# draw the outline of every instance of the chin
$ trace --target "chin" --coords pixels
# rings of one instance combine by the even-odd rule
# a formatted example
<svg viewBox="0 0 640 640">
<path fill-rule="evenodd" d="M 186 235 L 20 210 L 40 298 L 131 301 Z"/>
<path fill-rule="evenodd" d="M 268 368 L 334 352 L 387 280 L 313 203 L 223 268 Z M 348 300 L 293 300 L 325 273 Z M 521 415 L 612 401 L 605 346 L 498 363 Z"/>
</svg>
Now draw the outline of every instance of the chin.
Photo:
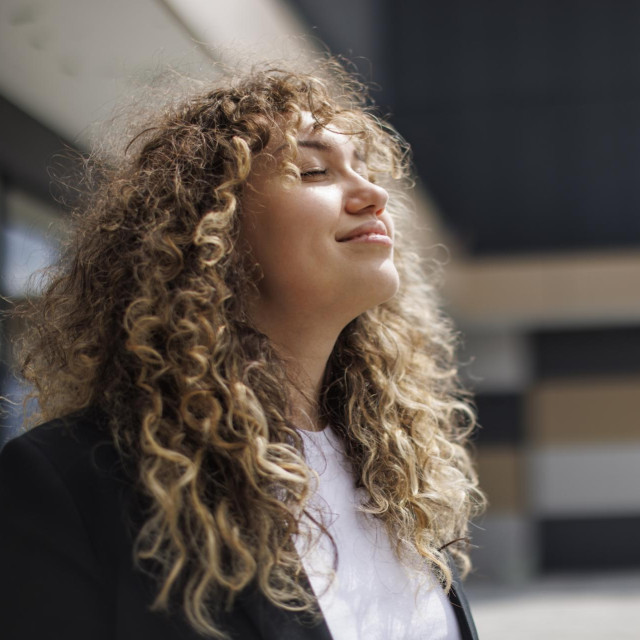
<svg viewBox="0 0 640 640">
<path fill-rule="evenodd" d="M 393 298 L 398 292 L 400 283 L 398 275 L 394 268 L 394 273 L 389 279 L 387 283 L 385 288 L 381 288 L 381 298 L 376 304 L 381 304 Z"/>
<path fill-rule="evenodd" d="M 382 304 L 395 296 L 398 291 L 400 282 L 398 273 L 392 262 L 389 266 L 386 265 L 378 270 L 373 279 L 370 271 L 363 282 L 357 287 L 363 296 L 354 296 L 352 300 L 361 302 L 358 314 Z"/>
</svg>

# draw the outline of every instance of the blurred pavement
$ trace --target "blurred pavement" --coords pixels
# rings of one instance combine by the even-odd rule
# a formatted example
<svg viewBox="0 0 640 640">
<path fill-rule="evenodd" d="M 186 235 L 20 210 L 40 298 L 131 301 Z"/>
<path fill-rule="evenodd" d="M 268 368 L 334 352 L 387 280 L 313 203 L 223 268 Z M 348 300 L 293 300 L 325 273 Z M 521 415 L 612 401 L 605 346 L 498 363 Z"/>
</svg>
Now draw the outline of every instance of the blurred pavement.
<svg viewBox="0 0 640 640">
<path fill-rule="evenodd" d="M 546 577 L 523 585 L 495 586 L 474 582 L 471 577 L 465 589 L 470 601 L 480 640 L 640 640 L 640 573 L 580 575 Z"/>
</svg>

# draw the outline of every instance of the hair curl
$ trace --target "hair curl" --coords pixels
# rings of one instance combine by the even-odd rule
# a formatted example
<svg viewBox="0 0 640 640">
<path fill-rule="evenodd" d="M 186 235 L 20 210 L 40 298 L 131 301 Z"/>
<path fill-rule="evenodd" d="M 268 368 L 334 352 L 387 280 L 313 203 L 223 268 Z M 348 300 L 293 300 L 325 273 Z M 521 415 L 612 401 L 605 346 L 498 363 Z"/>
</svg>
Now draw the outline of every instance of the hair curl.
<svg viewBox="0 0 640 640">
<path fill-rule="evenodd" d="M 301 562 L 292 542 L 309 496 L 311 472 L 305 463 L 301 438 L 291 420 L 285 368 L 267 338 L 252 327 L 246 308 L 247 295 L 255 286 L 255 276 L 237 245 L 243 193 L 253 162 L 277 132 L 288 142 L 280 169 L 299 179 L 292 161 L 300 111 L 309 111 L 321 126 L 346 122 L 366 146 L 369 171 L 392 192 L 388 207 L 395 218 L 405 217 L 409 168 L 407 147 L 390 127 L 375 117 L 362 86 L 331 60 L 310 74 L 264 67 L 167 109 L 133 139 L 118 165 L 102 166 L 100 183 L 89 203 L 75 215 L 75 230 L 58 264 L 52 268 L 42 295 L 21 311 L 30 328 L 24 336 L 20 370 L 39 403 L 41 419 L 59 417 L 88 406 L 100 406 L 110 417 L 115 444 L 136 463 L 138 483 L 154 505 L 137 538 L 136 558 L 156 561 L 161 570 L 156 606 L 164 608 L 175 593 L 181 595 L 186 616 L 194 628 L 210 636 L 223 637 L 211 605 L 224 592 L 227 604 L 253 581 L 277 607 L 308 611 L 314 608 L 314 597 L 304 585 Z M 365 510 L 383 522 L 401 558 L 419 552 L 448 589 L 452 576 L 443 547 L 466 536 L 468 521 L 482 501 L 465 445 L 475 417 L 457 382 L 452 328 L 438 310 L 433 284 L 426 279 L 412 253 L 395 255 L 402 286 L 395 298 L 360 315 L 342 330 L 329 361 L 319 410 L 344 443 L 358 484 L 366 490 Z M 468 559 L 464 545 L 454 544 L 448 548 L 467 569 Z"/>
</svg>

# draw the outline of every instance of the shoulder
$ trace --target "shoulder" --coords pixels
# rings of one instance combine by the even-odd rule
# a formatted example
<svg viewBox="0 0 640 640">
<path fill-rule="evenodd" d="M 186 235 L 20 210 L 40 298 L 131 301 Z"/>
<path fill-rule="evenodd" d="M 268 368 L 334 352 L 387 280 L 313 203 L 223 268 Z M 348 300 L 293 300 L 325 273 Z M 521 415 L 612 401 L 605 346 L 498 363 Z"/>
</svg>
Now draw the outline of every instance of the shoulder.
<svg viewBox="0 0 640 640">
<path fill-rule="evenodd" d="M 98 445 L 108 445 L 113 447 L 108 428 L 108 418 L 100 409 L 90 408 L 85 410 L 46 422 L 31 429 L 9 441 L 2 451 L 23 450 L 40 451 L 51 459 L 58 459 L 62 462 L 78 461 L 93 451 Z"/>
<path fill-rule="evenodd" d="M 101 556 L 118 540 L 127 540 L 130 521 L 126 517 L 134 491 L 133 484 L 126 473 L 108 427 L 108 418 L 97 409 L 89 409 L 36 427 L 10 441 L 0 453 L 0 510 L 7 523 L 10 518 L 16 526 L 33 528 L 39 523 L 50 528 L 74 527 L 75 535 L 87 538 L 96 556 Z"/>
<path fill-rule="evenodd" d="M 119 558 L 126 558 L 128 543 L 120 515 L 123 511 L 119 487 L 127 486 L 118 468 L 118 455 L 107 433 L 93 415 L 78 415 L 41 425 L 10 441 L 0 454 L 0 599 L 7 607 L 3 628 L 9 638 L 34 638 L 47 636 L 79 638 L 78 629 L 91 630 L 83 637 L 102 638 L 108 636 L 110 620 L 107 610 L 112 606 L 107 585 L 113 583 Z"/>
<path fill-rule="evenodd" d="M 125 474 L 108 425 L 108 417 L 97 408 L 91 408 L 74 414 L 50 421 L 34 428 L 8 442 L 0 453 L 0 477 L 8 473 L 18 477 L 40 471 L 56 474 L 67 487 L 79 487 L 88 482 L 125 482 Z"/>
</svg>

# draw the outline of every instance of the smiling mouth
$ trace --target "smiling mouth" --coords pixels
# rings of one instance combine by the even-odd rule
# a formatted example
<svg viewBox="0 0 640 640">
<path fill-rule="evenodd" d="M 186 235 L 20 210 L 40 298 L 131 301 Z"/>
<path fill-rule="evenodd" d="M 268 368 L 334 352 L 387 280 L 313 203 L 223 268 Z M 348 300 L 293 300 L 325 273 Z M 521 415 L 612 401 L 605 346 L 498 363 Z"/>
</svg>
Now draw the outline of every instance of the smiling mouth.
<svg viewBox="0 0 640 640">
<path fill-rule="evenodd" d="M 379 244 L 387 246 L 392 246 L 393 242 L 389 235 L 372 232 L 357 235 L 340 241 L 343 243 L 368 243 Z"/>
<path fill-rule="evenodd" d="M 368 220 L 347 232 L 337 239 L 339 242 L 374 243 L 384 244 L 390 247 L 393 243 L 386 226 L 380 219 Z"/>
</svg>

